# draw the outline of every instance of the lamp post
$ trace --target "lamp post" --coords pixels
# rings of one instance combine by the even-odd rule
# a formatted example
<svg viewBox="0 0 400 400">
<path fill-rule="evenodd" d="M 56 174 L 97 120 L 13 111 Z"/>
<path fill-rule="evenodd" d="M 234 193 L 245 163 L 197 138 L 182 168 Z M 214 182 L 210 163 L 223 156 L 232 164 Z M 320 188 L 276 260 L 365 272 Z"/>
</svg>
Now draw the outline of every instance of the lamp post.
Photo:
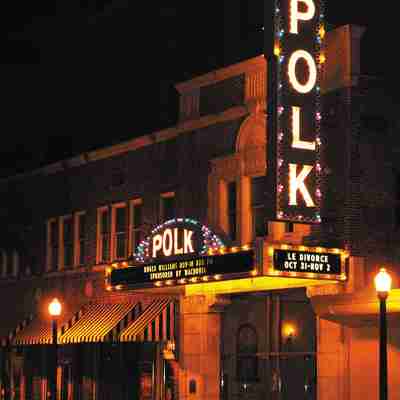
<svg viewBox="0 0 400 400">
<path fill-rule="evenodd" d="M 379 400 L 388 400 L 387 369 L 387 334 L 386 301 L 390 292 L 392 279 L 385 269 L 381 268 L 375 279 L 375 285 L 380 305 L 380 325 L 379 334 L 380 332 L 379 341 Z"/>
<path fill-rule="evenodd" d="M 50 400 L 57 400 L 57 353 L 58 349 L 57 336 L 57 319 L 61 314 L 62 308 L 61 304 L 57 298 L 55 298 L 49 303 L 48 310 L 52 320 L 51 328 L 52 332 L 52 345 L 53 349 L 52 356 L 52 367 L 50 389 Z"/>
</svg>

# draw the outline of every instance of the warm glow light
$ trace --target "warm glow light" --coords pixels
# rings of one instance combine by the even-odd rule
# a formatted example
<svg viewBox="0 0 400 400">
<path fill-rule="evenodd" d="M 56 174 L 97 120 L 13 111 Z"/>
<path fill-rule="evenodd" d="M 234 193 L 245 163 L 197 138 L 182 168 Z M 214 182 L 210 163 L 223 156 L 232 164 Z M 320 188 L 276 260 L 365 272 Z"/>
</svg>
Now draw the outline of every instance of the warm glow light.
<svg viewBox="0 0 400 400">
<path fill-rule="evenodd" d="M 54 298 L 49 305 L 48 308 L 49 313 L 52 317 L 56 317 L 61 315 L 62 308 L 61 304 L 57 298 Z"/>
<path fill-rule="evenodd" d="M 250 249 L 250 246 L 247 244 L 242 246 L 242 250 L 246 251 Z"/>
<path fill-rule="evenodd" d="M 297 191 L 299 190 L 305 202 L 307 207 L 316 207 L 306 187 L 304 182 L 307 177 L 314 167 L 309 165 L 304 165 L 302 170 L 298 176 L 297 173 L 297 164 L 289 164 L 289 180 L 290 184 L 289 203 L 290 206 L 297 206 Z"/>
<path fill-rule="evenodd" d="M 320 64 L 324 64 L 326 61 L 326 57 L 324 53 L 321 53 L 319 57 L 319 62 Z"/>
<path fill-rule="evenodd" d="M 111 267 L 107 267 L 106 270 L 106 274 L 111 274 L 112 270 L 112 268 Z"/>
<path fill-rule="evenodd" d="M 314 142 L 304 141 L 300 140 L 301 132 L 300 112 L 301 108 L 299 107 L 293 106 L 292 109 L 292 147 L 294 148 L 308 150 L 315 151 L 316 147 L 315 140 Z"/>
<path fill-rule="evenodd" d="M 284 338 L 290 338 L 294 337 L 296 333 L 296 329 L 294 325 L 287 323 L 288 324 L 284 324 L 282 328 L 282 333 Z"/>
<path fill-rule="evenodd" d="M 321 25 L 319 30 L 318 32 L 321 39 L 323 39 L 325 36 L 326 32 L 324 26 L 325 25 Z"/>
<path fill-rule="evenodd" d="M 166 283 L 166 285 L 173 285 L 174 281 L 172 280 L 167 280 Z"/>
<path fill-rule="evenodd" d="M 251 275 L 253 276 L 257 276 L 258 275 L 258 271 L 255 269 L 251 271 Z"/>
<path fill-rule="evenodd" d="M 107 285 L 106 288 L 107 291 L 111 291 L 112 289 L 113 288 L 109 285 Z"/>
<path fill-rule="evenodd" d="M 281 52 L 279 45 L 275 45 L 274 48 L 274 55 L 278 57 L 280 56 Z"/>
<path fill-rule="evenodd" d="M 385 268 L 381 268 L 379 272 L 375 277 L 375 287 L 377 292 L 382 294 L 389 293 L 391 289 L 392 279 L 390 275 L 387 272 Z"/>
<path fill-rule="evenodd" d="M 125 260 L 123 263 L 122 261 L 122 266 L 125 267 L 129 266 L 128 265 L 128 264 Z"/>
<path fill-rule="evenodd" d="M 112 267 L 117 268 L 118 266 L 118 264 L 117 263 L 114 263 L 113 262 Z"/>
<path fill-rule="evenodd" d="M 221 279 L 221 275 L 217 274 L 219 275 L 214 275 L 214 279 L 216 280 L 220 280 Z"/>
<path fill-rule="evenodd" d="M 268 254 L 271 258 L 273 256 L 274 252 L 274 248 L 273 247 L 269 247 L 268 250 Z"/>
<path fill-rule="evenodd" d="M 309 21 L 314 17 L 316 10 L 315 3 L 311 0 L 290 0 L 290 33 L 297 34 L 299 33 L 299 21 Z M 307 11 L 303 12 L 299 10 L 299 3 L 301 2 L 307 5 Z"/>
</svg>

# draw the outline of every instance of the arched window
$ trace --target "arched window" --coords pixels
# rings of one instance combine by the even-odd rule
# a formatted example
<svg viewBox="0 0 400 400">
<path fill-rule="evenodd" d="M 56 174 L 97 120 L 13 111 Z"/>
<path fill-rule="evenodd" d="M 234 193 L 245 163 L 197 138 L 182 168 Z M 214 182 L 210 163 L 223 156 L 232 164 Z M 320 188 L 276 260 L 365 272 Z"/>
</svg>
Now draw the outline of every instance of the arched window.
<svg viewBox="0 0 400 400">
<path fill-rule="evenodd" d="M 248 324 L 240 326 L 237 335 L 237 369 L 236 373 L 237 379 L 242 382 L 253 382 L 258 380 L 258 371 L 257 348 L 257 334 L 255 328 Z"/>
</svg>

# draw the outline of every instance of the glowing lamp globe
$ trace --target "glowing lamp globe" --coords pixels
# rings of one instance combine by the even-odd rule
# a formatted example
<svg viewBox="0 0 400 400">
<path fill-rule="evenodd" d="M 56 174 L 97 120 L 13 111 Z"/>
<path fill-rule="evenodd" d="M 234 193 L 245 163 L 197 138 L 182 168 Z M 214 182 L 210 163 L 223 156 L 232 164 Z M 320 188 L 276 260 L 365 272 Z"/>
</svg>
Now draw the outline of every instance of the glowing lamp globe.
<svg viewBox="0 0 400 400">
<path fill-rule="evenodd" d="M 385 268 L 381 268 L 377 275 L 375 277 L 375 287 L 378 294 L 379 295 L 380 294 L 387 295 L 390 291 L 391 289 L 392 279 L 388 272 L 387 272 Z"/>
<path fill-rule="evenodd" d="M 51 302 L 48 307 L 49 314 L 53 317 L 57 317 L 61 315 L 62 308 L 61 304 L 57 298 L 54 298 Z"/>
</svg>

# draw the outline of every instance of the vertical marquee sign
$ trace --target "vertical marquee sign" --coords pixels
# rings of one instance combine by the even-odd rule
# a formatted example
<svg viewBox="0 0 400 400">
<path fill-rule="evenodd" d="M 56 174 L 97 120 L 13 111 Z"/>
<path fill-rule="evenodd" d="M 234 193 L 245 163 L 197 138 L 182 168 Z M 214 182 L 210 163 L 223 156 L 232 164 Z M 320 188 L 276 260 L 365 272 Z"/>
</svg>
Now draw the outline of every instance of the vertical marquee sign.
<svg viewBox="0 0 400 400">
<path fill-rule="evenodd" d="M 268 85 L 267 90 L 268 118 L 267 145 L 268 174 L 275 194 L 274 219 L 286 221 L 309 223 L 321 223 L 320 213 L 322 192 L 321 185 L 322 181 L 320 156 L 322 143 L 321 138 L 321 79 L 325 56 L 323 52 L 323 41 L 325 34 L 323 18 L 323 5 L 321 0 L 265 0 L 265 56 L 267 60 Z"/>
</svg>

